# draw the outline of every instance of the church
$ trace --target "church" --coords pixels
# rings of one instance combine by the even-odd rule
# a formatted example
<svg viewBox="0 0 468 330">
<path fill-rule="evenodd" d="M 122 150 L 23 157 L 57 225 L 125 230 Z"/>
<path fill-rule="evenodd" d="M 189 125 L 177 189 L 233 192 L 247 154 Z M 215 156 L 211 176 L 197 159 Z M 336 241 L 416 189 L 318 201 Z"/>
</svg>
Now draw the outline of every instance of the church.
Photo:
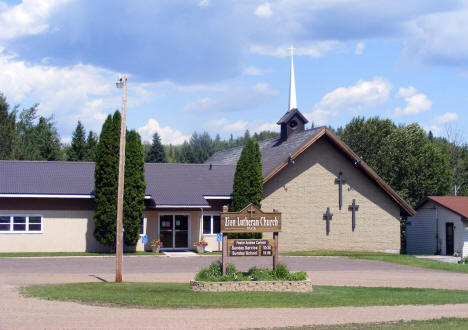
<svg viewBox="0 0 468 330">
<path fill-rule="evenodd" d="M 262 211 L 269 212 L 275 209 L 282 213 L 282 231 L 279 235 L 279 252 L 322 250 L 351 251 L 373 251 L 400 253 L 400 219 L 414 215 L 415 211 L 388 185 L 327 127 L 306 128 L 307 118 L 297 109 L 293 60 L 291 55 L 291 67 L 289 109 L 278 121 L 281 133 L 279 137 L 259 142 L 262 160 L 264 198 L 262 202 Z M 100 245 L 93 236 L 94 227 L 93 218 L 94 163 L 84 162 L 6 161 L 0 161 L 0 252 L 53 252 L 108 251 L 108 247 Z M 208 242 L 207 251 L 219 251 L 221 246 L 217 235 L 220 231 L 220 214 L 224 205 L 230 205 L 235 168 L 243 147 L 216 152 L 203 164 L 145 163 L 146 194 L 144 218 L 141 223 L 141 238 L 134 249 L 141 251 L 151 249 L 150 242 L 159 238 L 163 243 L 163 250 L 182 250 L 195 249 L 193 244 L 203 238 Z"/>
</svg>

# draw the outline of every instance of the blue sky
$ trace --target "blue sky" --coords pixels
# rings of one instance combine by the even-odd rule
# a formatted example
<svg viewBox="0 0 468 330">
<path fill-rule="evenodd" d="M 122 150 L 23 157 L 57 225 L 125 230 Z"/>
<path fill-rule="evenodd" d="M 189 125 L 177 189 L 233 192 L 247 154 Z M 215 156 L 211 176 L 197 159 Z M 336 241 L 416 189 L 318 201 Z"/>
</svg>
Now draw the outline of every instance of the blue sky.
<svg viewBox="0 0 468 330">
<path fill-rule="evenodd" d="M 0 90 L 10 103 L 26 107 L 39 102 L 40 115 L 53 116 L 62 139 L 68 142 L 78 119 L 90 130 L 99 131 L 105 117 L 121 106 L 122 91 L 114 86 L 120 73 L 129 74 L 127 126 L 139 131 L 144 140 L 149 140 L 154 132 L 159 132 L 164 143 L 180 144 L 195 131 L 204 131 L 224 137 L 242 135 L 247 128 L 251 132 L 277 129 L 276 121 L 287 111 L 290 62 L 288 48 L 292 44 L 296 49 L 294 58 L 298 107 L 314 125 L 344 126 L 355 116 L 378 116 L 402 123 L 414 122 L 440 136 L 468 131 L 468 41 L 468 1 L 329 0 L 325 1 L 297 0 L 260 1 L 248 0 L 194 0 L 128 1 L 120 0 L 80 1 L 76 0 L 20 1 L 0 1 Z"/>
</svg>

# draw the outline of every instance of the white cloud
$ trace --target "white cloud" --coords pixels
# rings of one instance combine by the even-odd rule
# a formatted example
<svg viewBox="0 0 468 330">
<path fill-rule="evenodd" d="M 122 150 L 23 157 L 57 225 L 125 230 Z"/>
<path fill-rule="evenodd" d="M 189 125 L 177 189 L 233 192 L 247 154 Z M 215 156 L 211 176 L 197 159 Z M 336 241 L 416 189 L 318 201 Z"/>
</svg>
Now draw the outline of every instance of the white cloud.
<svg viewBox="0 0 468 330">
<path fill-rule="evenodd" d="M 459 117 L 457 113 L 449 112 L 445 113 L 445 114 L 435 117 L 433 121 L 437 124 L 443 124 L 458 120 Z"/>
<path fill-rule="evenodd" d="M 29 65 L 25 62 L 16 60 L 14 56 L 7 56 L 2 53 L 0 48 L 0 91 L 8 97 L 9 103 L 18 103 L 30 98 L 39 104 L 39 114 L 46 116 L 54 115 L 59 128 L 72 128 L 80 119 L 87 129 L 98 131 L 106 115 L 106 111 L 111 111 L 122 103 L 112 82 L 115 74 L 105 70 L 87 65 L 79 64 L 73 66 L 61 68 L 43 65 Z"/>
<path fill-rule="evenodd" d="M 269 101 L 278 95 L 278 91 L 272 90 L 268 84 L 264 83 L 257 83 L 249 88 L 241 86 L 242 87 L 234 87 L 230 89 L 221 96 L 217 98 L 209 97 L 203 97 L 185 106 L 184 111 L 188 113 L 195 113 L 193 114 L 216 112 L 230 112 L 241 111 L 254 108 Z"/>
<path fill-rule="evenodd" d="M 357 113 L 366 108 L 383 104 L 388 100 L 390 91 L 392 87 L 391 83 L 384 79 L 376 76 L 372 81 L 359 80 L 355 85 L 346 87 L 340 87 L 325 95 L 320 102 L 315 105 L 315 115 L 318 121 L 322 122 L 327 112 L 330 114 L 335 114 L 339 111 L 350 111 L 354 113 Z"/>
<path fill-rule="evenodd" d="M 261 17 L 269 17 L 272 15 L 272 11 L 270 3 L 266 2 L 266 3 L 259 5 L 255 10 L 255 15 Z"/>
<path fill-rule="evenodd" d="M 269 73 L 273 70 L 269 69 L 260 69 L 254 66 L 248 66 L 250 67 L 246 67 L 243 72 L 246 75 L 250 75 L 255 76 L 262 75 L 268 73 Z"/>
<path fill-rule="evenodd" d="M 313 110 L 313 111 L 309 113 L 305 113 L 304 116 L 309 120 L 309 124 L 314 125 L 314 127 L 325 125 L 328 123 L 328 118 L 333 114 L 331 111 L 325 110 Z"/>
<path fill-rule="evenodd" d="M 406 108 L 397 107 L 394 112 L 398 115 L 413 115 L 421 113 L 426 111 L 430 109 L 432 105 L 432 103 L 425 94 L 416 92 L 418 91 L 412 86 L 405 88 L 400 88 L 398 92 L 397 96 L 404 98 L 407 103 Z"/>
<path fill-rule="evenodd" d="M 318 41 L 303 43 L 297 46 L 296 50 L 294 51 L 294 55 L 303 56 L 310 56 L 314 58 L 322 57 L 331 52 L 336 51 L 341 51 L 343 48 L 343 43 L 333 40 L 328 40 L 326 41 Z M 282 58 L 290 56 L 290 52 L 288 49 L 292 46 L 284 44 L 279 46 L 262 45 L 258 44 L 252 44 L 250 47 L 250 52 L 256 54 L 278 57 Z"/>
<path fill-rule="evenodd" d="M 266 131 L 279 131 L 280 126 L 275 123 L 267 122 L 261 120 L 257 120 L 250 122 L 240 120 L 232 122 L 225 118 L 219 118 L 221 119 L 216 119 L 209 122 L 204 127 L 213 132 L 220 133 L 218 132 L 230 133 L 239 132 L 244 133 L 247 129 L 252 134 L 257 132 Z"/>
<path fill-rule="evenodd" d="M 38 34 L 46 31 L 49 27 L 46 21 L 53 9 L 60 5 L 65 4 L 69 0 L 49 0 L 45 1 L 29 0 L 23 0 L 23 2 L 15 6 L 0 8 L 0 39 L 12 39 L 20 36 L 27 35 Z"/>
<path fill-rule="evenodd" d="M 246 130 L 248 122 L 246 121 L 240 120 L 232 122 L 228 120 L 225 118 L 219 118 L 221 119 L 216 119 L 209 122 L 205 125 L 206 128 L 217 132 L 221 131 L 224 132 L 242 132 Z"/>
<path fill-rule="evenodd" d="M 199 7 L 206 7 L 210 5 L 210 0 L 200 0 L 198 4 Z"/>
<path fill-rule="evenodd" d="M 147 141 L 151 142 L 153 136 L 156 131 L 161 138 L 162 144 L 175 144 L 173 145 L 181 144 L 190 139 L 190 136 L 183 135 L 183 133 L 168 126 L 161 127 L 159 123 L 156 119 L 150 118 L 147 123 L 147 124 L 137 129 L 138 132 L 142 138 L 142 141 Z"/>
<path fill-rule="evenodd" d="M 356 45 L 356 47 L 354 53 L 356 55 L 362 55 L 364 51 L 365 47 L 365 44 L 362 42 L 358 42 Z"/>
</svg>

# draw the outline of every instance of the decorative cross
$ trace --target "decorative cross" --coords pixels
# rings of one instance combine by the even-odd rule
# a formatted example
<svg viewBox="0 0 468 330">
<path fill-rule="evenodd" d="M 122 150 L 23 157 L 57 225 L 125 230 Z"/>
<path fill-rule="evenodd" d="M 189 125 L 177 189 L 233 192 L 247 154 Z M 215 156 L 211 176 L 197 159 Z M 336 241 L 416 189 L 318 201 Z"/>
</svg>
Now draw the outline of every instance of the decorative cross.
<svg viewBox="0 0 468 330">
<path fill-rule="evenodd" d="M 333 215 L 334 214 L 330 213 L 330 208 L 328 207 L 326 212 L 327 213 L 323 214 L 323 220 L 327 221 L 326 222 L 326 233 L 327 237 L 329 235 L 330 227 L 330 222 L 332 219 Z"/>
<path fill-rule="evenodd" d="M 335 184 L 338 184 L 339 186 L 339 210 L 341 210 L 342 206 L 342 188 L 343 184 L 347 181 L 343 178 L 342 172 L 339 172 L 338 178 L 335 179 Z"/>
<path fill-rule="evenodd" d="M 356 205 L 355 200 L 354 198 L 351 205 L 350 204 L 348 210 L 351 211 L 352 211 L 352 231 L 354 231 L 355 227 L 355 217 L 357 210 L 358 212 L 359 206 L 360 205 Z"/>
<path fill-rule="evenodd" d="M 291 54 L 292 57 L 293 55 L 293 53 L 296 48 L 294 48 L 291 44 L 291 47 L 287 49 L 290 50 Z"/>
</svg>

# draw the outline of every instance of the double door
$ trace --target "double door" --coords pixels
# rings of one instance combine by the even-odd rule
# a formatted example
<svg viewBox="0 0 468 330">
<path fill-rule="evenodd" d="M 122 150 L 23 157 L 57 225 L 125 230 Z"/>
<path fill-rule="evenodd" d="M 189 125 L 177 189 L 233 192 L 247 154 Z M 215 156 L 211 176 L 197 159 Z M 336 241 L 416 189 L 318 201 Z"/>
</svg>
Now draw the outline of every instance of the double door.
<svg viewBox="0 0 468 330">
<path fill-rule="evenodd" d="M 189 236 L 189 215 L 161 215 L 159 218 L 159 227 L 160 239 L 163 244 L 162 248 L 166 249 L 183 248 L 188 248 Z"/>
</svg>

